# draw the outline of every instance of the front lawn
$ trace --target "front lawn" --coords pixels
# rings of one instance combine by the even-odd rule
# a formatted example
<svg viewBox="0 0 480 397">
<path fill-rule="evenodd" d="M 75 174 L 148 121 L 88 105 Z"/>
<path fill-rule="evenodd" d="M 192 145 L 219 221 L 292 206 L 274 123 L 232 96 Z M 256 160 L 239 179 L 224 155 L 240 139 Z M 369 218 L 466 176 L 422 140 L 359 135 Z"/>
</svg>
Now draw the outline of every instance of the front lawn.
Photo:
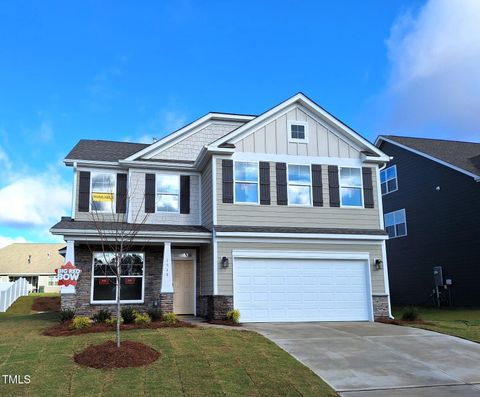
<svg viewBox="0 0 480 397">
<path fill-rule="evenodd" d="M 0 317 L 0 374 L 31 375 L 30 385 L 6 385 L 0 377 L 0 395 L 19 396 L 148 396 L 336 396 L 335 392 L 311 371 L 267 339 L 253 332 L 207 328 L 172 328 L 124 331 L 121 337 L 147 344 L 162 353 L 160 359 L 147 367 L 107 370 L 98 370 L 79 366 L 72 359 L 73 354 L 87 347 L 114 338 L 114 332 L 65 337 L 50 337 L 41 335 L 42 331 L 56 322 L 55 313 L 21 314 L 19 307 L 29 313 L 27 299 L 34 300 L 25 296 L 13 311 L 17 314 L 6 313 Z"/>
<path fill-rule="evenodd" d="M 471 340 L 480 343 L 480 309 L 476 308 L 443 308 L 419 307 L 420 317 L 425 323 L 411 325 L 413 326 L 459 337 Z M 405 308 L 398 307 L 393 310 L 394 317 L 400 319 Z"/>
</svg>

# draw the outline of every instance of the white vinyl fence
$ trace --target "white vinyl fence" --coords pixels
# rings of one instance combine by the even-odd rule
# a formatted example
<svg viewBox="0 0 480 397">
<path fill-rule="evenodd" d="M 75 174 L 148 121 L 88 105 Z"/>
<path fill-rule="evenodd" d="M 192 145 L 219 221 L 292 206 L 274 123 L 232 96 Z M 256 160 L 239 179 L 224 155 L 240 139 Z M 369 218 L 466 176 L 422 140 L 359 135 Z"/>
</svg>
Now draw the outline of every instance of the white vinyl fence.
<svg viewBox="0 0 480 397">
<path fill-rule="evenodd" d="M 8 282 L 0 283 L 0 312 L 6 312 L 7 310 L 19 297 L 28 295 L 28 281 L 24 278 L 20 278 L 13 282 Z"/>
</svg>

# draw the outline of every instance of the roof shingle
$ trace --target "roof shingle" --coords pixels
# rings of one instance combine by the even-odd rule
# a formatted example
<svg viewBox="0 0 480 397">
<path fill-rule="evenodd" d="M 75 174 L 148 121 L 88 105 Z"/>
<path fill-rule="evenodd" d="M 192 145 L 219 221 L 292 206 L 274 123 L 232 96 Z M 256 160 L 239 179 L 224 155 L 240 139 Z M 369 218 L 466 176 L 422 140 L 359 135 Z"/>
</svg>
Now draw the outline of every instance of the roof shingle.
<svg viewBox="0 0 480 397">
<path fill-rule="evenodd" d="M 148 144 L 135 143 L 127 142 L 107 141 L 103 140 L 87 140 L 81 139 L 64 159 L 75 160 L 104 161 L 116 161 L 124 159 L 151 145 Z"/>
</svg>

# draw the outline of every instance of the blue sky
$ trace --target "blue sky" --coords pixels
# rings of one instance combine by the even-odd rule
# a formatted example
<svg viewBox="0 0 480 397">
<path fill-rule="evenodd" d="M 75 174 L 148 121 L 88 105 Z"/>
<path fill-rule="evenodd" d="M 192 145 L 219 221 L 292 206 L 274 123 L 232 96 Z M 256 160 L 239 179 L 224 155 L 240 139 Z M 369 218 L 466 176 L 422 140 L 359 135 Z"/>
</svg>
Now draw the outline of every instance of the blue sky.
<svg viewBox="0 0 480 397">
<path fill-rule="evenodd" d="M 16 240 L 49 241 L 48 227 L 62 214 L 69 214 L 71 170 L 61 164 L 62 159 L 80 138 L 87 138 L 149 142 L 154 137 L 158 138 L 210 111 L 260 113 L 300 90 L 372 141 L 381 133 L 478 140 L 480 89 L 479 1 L 473 0 L 421 0 L 357 1 L 205 2 L 183 1 L 147 2 L 112 1 L 94 2 L 1 2 L 0 14 L 0 245 Z"/>
</svg>

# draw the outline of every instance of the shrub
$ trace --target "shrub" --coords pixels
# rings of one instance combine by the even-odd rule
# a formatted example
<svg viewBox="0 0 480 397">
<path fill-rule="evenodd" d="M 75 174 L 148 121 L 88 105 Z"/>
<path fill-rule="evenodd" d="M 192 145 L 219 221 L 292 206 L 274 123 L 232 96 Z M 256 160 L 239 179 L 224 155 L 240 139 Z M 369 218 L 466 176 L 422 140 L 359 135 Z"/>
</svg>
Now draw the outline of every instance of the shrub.
<svg viewBox="0 0 480 397">
<path fill-rule="evenodd" d="M 117 323 L 117 318 L 116 316 L 112 316 L 104 322 L 108 325 L 116 325 Z M 121 318 L 120 321 L 120 323 L 124 323 L 123 318 Z"/>
<path fill-rule="evenodd" d="M 58 315 L 59 317 L 59 321 L 62 323 L 64 323 L 73 319 L 75 315 L 75 311 L 71 309 L 67 309 L 59 311 Z"/>
<path fill-rule="evenodd" d="M 112 316 L 110 311 L 107 309 L 100 309 L 95 315 L 94 313 L 93 319 L 95 323 L 106 323 L 111 317 Z"/>
<path fill-rule="evenodd" d="M 130 324 L 134 323 L 135 319 L 135 315 L 136 311 L 131 307 L 125 307 L 121 309 L 121 315 L 125 324 Z"/>
<path fill-rule="evenodd" d="M 155 308 L 150 308 L 147 312 L 150 317 L 152 321 L 158 321 L 162 319 L 163 315 L 161 309 Z"/>
<path fill-rule="evenodd" d="M 138 313 L 138 311 L 135 315 L 135 324 L 147 324 L 151 323 L 151 319 L 149 315 L 146 313 Z"/>
<path fill-rule="evenodd" d="M 177 320 L 176 315 L 175 313 L 171 312 L 167 313 L 166 312 L 163 316 L 163 321 L 167 324 L 172 325 L 170 324 L 175 324 Z"/>
<path fill-rule="evenodd" d="M 420 315 L 419 310 L 415 307 L 410 307 L 406 308 L 402 315 L 402 320 L 405 321 L 416 321 L 420 319 Z"/>
<path fill-rule="evenodd" d="M 80 329 L 85 328 L 91 326 L 92 322 L 92 321 L 89 317 L 85 316 L 76 316 L 75 318 L 74 316 L 72 323 L 72 327 L 75 329 Z"/>
<path fill-rule="evenodd" d="M 226 316 L 227 320 L 230 320 L 238 324 L 240 319 L 240 311 L 236 309 L 235 310 L 231 310 L 227 312 Z"/>
</svg>

